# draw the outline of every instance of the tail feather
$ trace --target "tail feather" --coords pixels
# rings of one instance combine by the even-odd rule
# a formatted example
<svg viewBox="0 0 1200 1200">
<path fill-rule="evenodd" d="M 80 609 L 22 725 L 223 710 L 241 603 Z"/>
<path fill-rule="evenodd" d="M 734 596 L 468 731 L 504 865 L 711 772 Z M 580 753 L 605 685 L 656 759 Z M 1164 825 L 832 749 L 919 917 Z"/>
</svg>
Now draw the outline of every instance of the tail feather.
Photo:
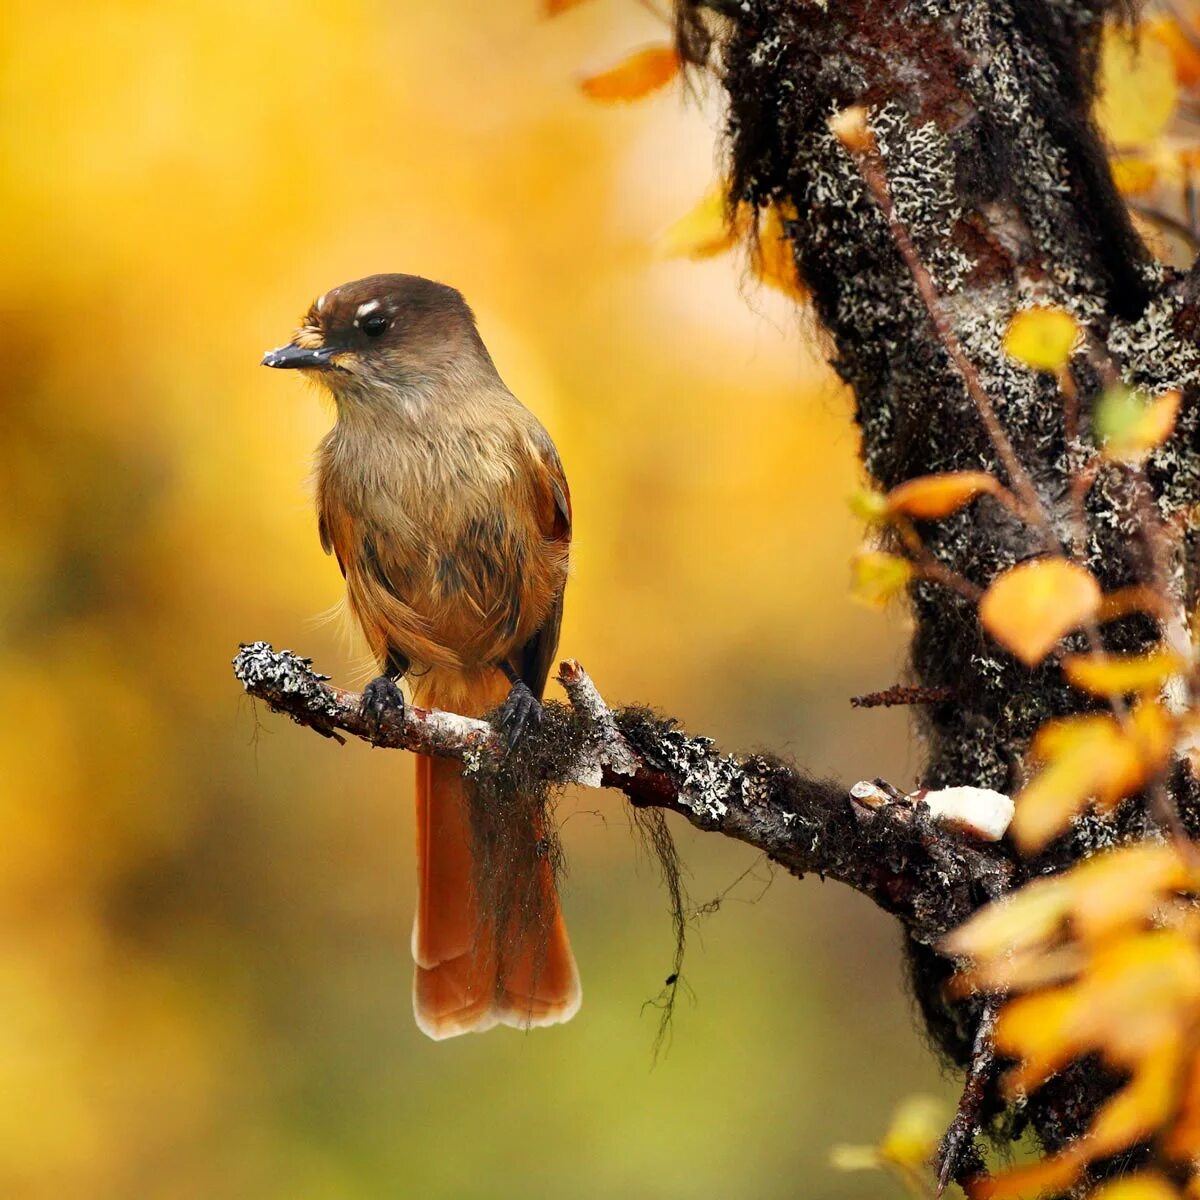
<svg viewBox="0 0 1200 1200">
<path fill-rule="evenodd" d="M 538 879 L 504 881 L 519 894 L 538 891 L 546 921 L 498 940 L 479 906 L 472 856 L 468 797 L 458 764 L 448 760 L 417 757 L 417 798 L 418 900 L 413 935 L 413 954 L 415 961 L 414 1010 L 418 1026 L 431 1038 L 440 1039 L 487 1029 L 498 1023 L 524 1028 L 565 1022 L 577 1012 L 582 998 L 579 980 L 549 864 L 538 863 Z"/>
</svg>

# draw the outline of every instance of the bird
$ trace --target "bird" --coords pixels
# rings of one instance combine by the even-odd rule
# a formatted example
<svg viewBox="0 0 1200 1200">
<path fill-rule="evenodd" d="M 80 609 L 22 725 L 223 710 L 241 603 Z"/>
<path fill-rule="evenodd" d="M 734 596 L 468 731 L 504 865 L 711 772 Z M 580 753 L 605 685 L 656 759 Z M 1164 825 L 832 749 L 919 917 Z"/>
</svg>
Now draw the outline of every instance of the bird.
<svg viewBox="0 0 1200 1200">
<path fill-rule="evenodd" d="M 315 487 L 320 542 L 342 570 L 348 611 L 363 633 L 380 673 L 363 691 L 363 709 L 377 721 L 406 703 L 398 683 L 407 676 L 414 704 L 480 717 L 498 708 L 501 737 L 512 747 L 542 720 L 541 698 L 559 638 L 572 532 L 571 498 L 558 451 L 540 421 L 507 389 L 478 331 L 474 315 L 459 290 L 415 274 L 379 274 L 340 285 L 317 297 L 288 343 L 264 355 L 263 366 L 300 371 L 330 393 L 337 420 L 317 448 Z M 453 759 L 416 756 L 417 900 L 412 940 L 414 1014 L 419 1029 L 438 1040 L 503 1024 L 525 1029 L 568 1021 L 581 1005 L 581 986 L 549 860 L 540 851 L 494 868 L 525 876 L 496 881 L 503 894 L 517 899 L 502 912 L 486 911 L 496 892 L 481 874 L 482 851 L 472 836 L 471 785 Z M 523 827 L 509 831 L 526 846 L 546 845 L 533 808 L 517 804 L 505 810 Z"/>
</svg>

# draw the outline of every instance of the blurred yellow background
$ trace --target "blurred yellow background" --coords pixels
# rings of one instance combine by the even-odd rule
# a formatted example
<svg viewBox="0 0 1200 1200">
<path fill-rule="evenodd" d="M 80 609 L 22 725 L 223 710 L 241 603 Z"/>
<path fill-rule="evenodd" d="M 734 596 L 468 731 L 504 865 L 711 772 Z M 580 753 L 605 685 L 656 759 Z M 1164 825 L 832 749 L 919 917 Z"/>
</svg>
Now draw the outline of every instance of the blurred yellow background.
<svg viewBox="0 0 1200 1200">
<path fill-rule="evenodd" d="M 257 366 L 319 291 L 373 271 L 419 272 L 462 287 L 507 382 L 554 434 L 574 490 L 577 542 L 561 652 L 581 659 L 612 703 L 648 701 L 731 747 L 775 747 L 820 773 L 910 781 L 917 766 L 902 714 L 851 710 L 848 696 L 894 682 L 904 653 L 900 625 L 846 601 L 847 560 L 860 535 L 842 500 L 858 479 L 849 401 L 823 363 L 812 320 L 750 283 L 744 260 L 664 261 L 655 240 L 710 185 L 719 164 L 717 106 L 674 90 L 632 107 L 596 107 L 579 94 L 577 78 L 665 32 L 634 0 L 598 0 L 546 22 L 536 0 L 73 2 L 10 1 L 0 56 L 3 241 L 0 515 L 0 801 L 0 1197 L 16 1200 L 356 1200 L 369 1197 L 863 1197 L 893 1194 L 889 1179 L 831 1171 L 830 1143 L 874 1140 L 900 1095 L 947 1088 L 913 1028 L 893 924 L 844 888 L 779 875 L 760 900 L 762 868 L 695 929 L 670 1051 L 653 1065 L 656 1012 L 641 1010 L 670 969 L 672 930 L 653 868 L 639 859 L 617 796 L 590 792 L 562 801 L 571 870 L 565 902 L 584 979 L 585 1005 L 573 1024 L 526 1036 L 507 1030 L 435 1045 L 415 1031 L 410 1013 L 411 761 L 325 741 L 245 701 L 228 667 L 239 641 L 261 638 L 308 653 L 341 683 L 361 682 L 361 652 L 315 618 L 339 599 L 341 578 L 319 548 L 306 473 L 330 411 L 294 377 Z M 755 862 L 752 851 L 674 822 L 696 901 L 712 898 Z"/>
</svg>

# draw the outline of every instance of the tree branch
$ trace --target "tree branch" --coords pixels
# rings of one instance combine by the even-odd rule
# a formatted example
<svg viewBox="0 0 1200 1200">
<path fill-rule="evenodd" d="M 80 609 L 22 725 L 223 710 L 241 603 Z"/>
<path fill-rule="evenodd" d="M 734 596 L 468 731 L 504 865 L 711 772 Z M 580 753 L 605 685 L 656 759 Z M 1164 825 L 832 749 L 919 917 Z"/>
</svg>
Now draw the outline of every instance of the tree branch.
<svg viewBox="0 0 1200 1200">
<path fill-rule="evenodd" d="M 508 775 L 538 779 L 554 788 L 570 784 L 618 789 L 636 806 L 667 809 L 686 817 L 696 828 L 729 836 L 755 847 L 799 877 L 812 872 L 847 883 L 901 919 L 915 938 L 930 944 L 976 909 L 981 899 L 1003 893 L 1012 877 L 1012 864 L 1002 846 L 983 844 L 936 823 L 927 804 L 884 787 L 875 789 L 868 804 L 830 780 L 816 780 L 771 755 L 723 755 L 709 738 L 687 735 L 672 721 L 639 707 L 610 710 L 586 672 L 573 660 L 561 663 L 558 676 L 570 705 L 547 704 L 541 727 L 509 755 L 489 722 L 409 705 L 375 723 L 362 713 L 360 696 L 333 686 L 304 658 L 257 641 L 243 646 L 234 661 L 234 673 L 250 695 L 327 737 L 354 736 L 375 746 L 459 759 L 471 777 Z"/>
</svg>

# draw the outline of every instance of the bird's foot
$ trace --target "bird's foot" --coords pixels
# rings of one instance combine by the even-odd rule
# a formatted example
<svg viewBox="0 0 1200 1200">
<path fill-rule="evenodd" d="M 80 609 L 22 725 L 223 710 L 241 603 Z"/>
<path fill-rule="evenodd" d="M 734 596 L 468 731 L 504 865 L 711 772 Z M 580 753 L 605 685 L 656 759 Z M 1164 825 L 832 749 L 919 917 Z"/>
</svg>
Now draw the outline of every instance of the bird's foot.
<svg viewBox="0 0 1200 1200">
<path fill-rule="evenodd" d="M 402 716 L 405 709 L 405 699 L 398 685 L 389 676 L 383 675 L 378 677 L 368 684 L 362 693 L 361 713 L 377 732 L 386 716 Z"/>
<path fill-rule="evenodd" d="M 541 704 L 523 681 L 518 680 L 513 682 L 510 692 L 501 709 L 499 719 L 500 733 L 510 751 L 522 738 L 530 728 L 535 728 L 541 724 L 543 711 Z"/>
</svg>

